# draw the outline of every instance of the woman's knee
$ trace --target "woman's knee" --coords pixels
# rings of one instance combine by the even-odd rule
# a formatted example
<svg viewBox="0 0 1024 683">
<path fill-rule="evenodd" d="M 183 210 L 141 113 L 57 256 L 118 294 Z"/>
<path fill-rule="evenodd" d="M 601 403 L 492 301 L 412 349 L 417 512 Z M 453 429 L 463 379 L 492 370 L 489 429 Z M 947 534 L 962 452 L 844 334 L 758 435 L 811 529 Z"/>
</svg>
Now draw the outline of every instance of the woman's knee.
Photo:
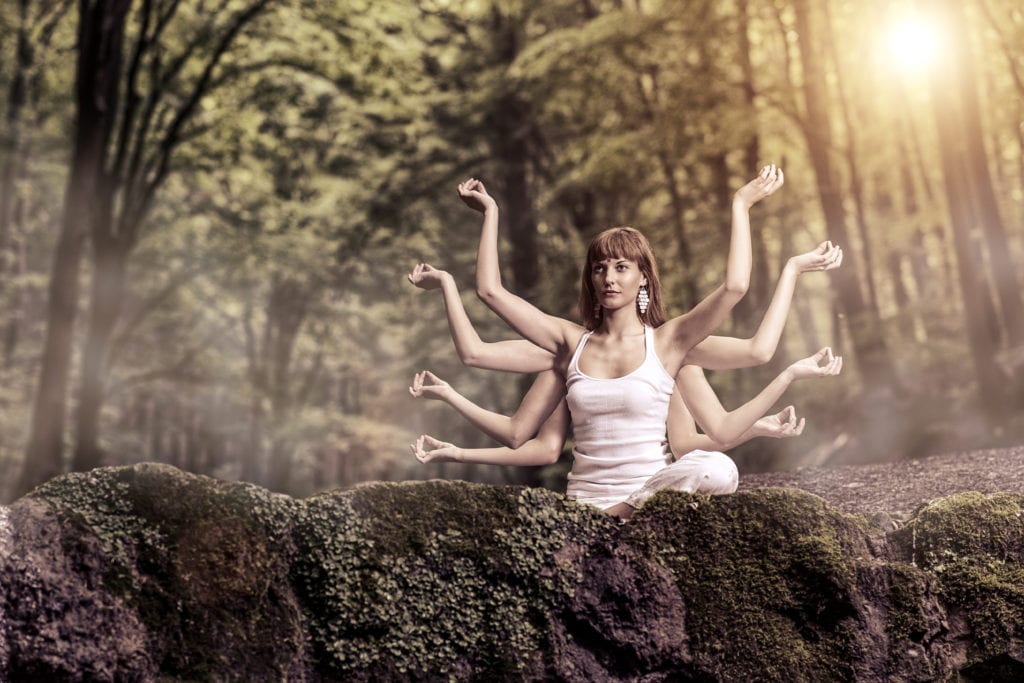
<svg viewBox="0 0 1024 683">
<path fill-rule="evenodd" d="M 717 452 L 708 452 L 703 457 L 703 468 L 697 493 L 716 495 L 733 494 L 738 488 L 738 469 L 730 457 L 723 453 Z"/>
</svg>

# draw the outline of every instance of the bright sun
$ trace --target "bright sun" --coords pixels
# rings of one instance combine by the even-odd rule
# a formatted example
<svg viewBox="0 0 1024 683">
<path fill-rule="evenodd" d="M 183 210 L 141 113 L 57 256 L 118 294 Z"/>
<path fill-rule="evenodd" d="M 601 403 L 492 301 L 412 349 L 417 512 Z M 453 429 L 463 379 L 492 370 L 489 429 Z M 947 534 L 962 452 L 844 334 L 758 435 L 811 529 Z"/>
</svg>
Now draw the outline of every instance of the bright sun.
<svg viewBox="0 0 1024 683">
<path fill-rule="evenodd" d="M 895 62 L 902 68 L 916 70 L 926 68 L 933 62 L 938 50 L 938 44 L 937 33 L 934 26 L 926 19 L 915 15 L 906 15 L 894 21 L 890 26 L 888 38 L 890 52 Z"/>
</svg>

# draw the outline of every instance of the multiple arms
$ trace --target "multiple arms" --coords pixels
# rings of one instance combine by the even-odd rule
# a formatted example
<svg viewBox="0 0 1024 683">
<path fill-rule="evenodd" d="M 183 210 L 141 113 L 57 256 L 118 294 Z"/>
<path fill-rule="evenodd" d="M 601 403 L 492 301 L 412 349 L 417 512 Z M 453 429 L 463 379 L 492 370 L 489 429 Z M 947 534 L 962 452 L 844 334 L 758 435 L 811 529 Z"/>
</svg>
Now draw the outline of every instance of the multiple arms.
<svg viewBox="0 0 1024 683">
<path fill-rule="evenodd" d="M 760 325 L 754 336 L 748 339 L 739 339 L 730 337 L 710 336 L 691 349 L 686 358 L 686 363 L 710 370 L 737 369 L 763 364 L 769 361 L 775 352 L 785 324 L 798 276 L 804 272 L 819 270 L 824 271 L 840 267 L 844 255 L 841 248 L 827 241 L 818 245 L 814 250 L 790 258 L 780 275 L 774 294 Z"/>
<path fill-rule="evenodd" d="M 508 447 L 517 448 L 527 442 L 538 430 L 545 418 L 550 416 L 564 396 L 565 391 L 564 382 L 560 375 L 553 370 L 547 370 L 539 374 L 515 413 L 510 417 L 484 409 L 460 394 L 447 383 L 428 371 L 416 373 L 410 392 L 414 397 L 432 398 L 446 402 L 471 423 L 492 438 Z"/>
<path fill-rule="evenodd" d="M 504 447 L 464 449 L 449 443 L 439 441 L 428 435 L 421 435 L 410 448 L 417 459 L 424 463 L 436 461 L 447 461 L 503 465 L 532 466 L 554 464 L 558 459 L 567 435 L 569 420 L 569 413 L 565 402 L 561 401 L 545 422 L 536 436 L 517 448 Z"/>
<path fill-rule="evenodd" d="M 540 372 L 552 367 L 553 357 L 550 353 L 524 340 L 515 340 L 500 342 L 482 342 L 466 313 L 454 279 L 449 272 L 436 269 L 422 262 L 407 277 L 411 283 L 424 290 L 441 289 L 452 338 L 461 361 L 467 366 L 488 369 L 524 373 Z"/>
<path fill-rule="evenodd" d="M 731 310 L 748 290 L 751 265 L 751 247 L 749 209 L 756 203 L 778 190 L 784 184 L 784 174 L 772 164 L 762 169 L 759 176 L 737 191 L 733 200 L 730 244 L 725 283 L 718 288 L 687 313 L 668 321 L 656 330 L 659 343 L 659 354 L 670 373 L 678 372 L 687 353 L 720 325 Z"/>
<path fill-rule="evenodd" d="M 471 179 L 459 185 L 459 195 L 468 206 L 484 214 L 478 251 L 476 280 L 478 296 L 496 313 L 524 338 L 556 356 L 563 356 L 571 352 L 582 333 L 582 328 L 568 321 L 544 313 L 525 300 L 506 290 L 501 282 L 498 260 L 498 206 L 479 180 Z"/>
<path fill-rule="evenodd" d="M 718 451 L 726 451 L 757 437 L 785 438 L 802 434 L 805 423 L 803 417 L 798 421 L 793 406 L 789 406 L 777 414 L 769 415 L 760 418 L 732 442 L 721 442 L 697 431 L 694 420 L 687 408 L 677 386 L 670 401 L 668 425 L 669 444 L 673 455 L 677 458 L 695 450 Z M 716 409 L 722 414 L 726 414 L 724 409 L 719 402 Z"/>
<path fill-rule="evenodd" d="M 812 356 L 793 363 L 781 373 L 756 396 L 740 407 L 730 412 L 724 410 L 704 376 L 702 369 L 696 366 L 685 366 L 676 377 L 686 406 L 711 439 L 720 443 L 733 444 L 765 414 L 794 380 L 837 375 L 842 369 L 842 356 L 833 356 L 831 349 L 826 347 Z"/>
</svg>

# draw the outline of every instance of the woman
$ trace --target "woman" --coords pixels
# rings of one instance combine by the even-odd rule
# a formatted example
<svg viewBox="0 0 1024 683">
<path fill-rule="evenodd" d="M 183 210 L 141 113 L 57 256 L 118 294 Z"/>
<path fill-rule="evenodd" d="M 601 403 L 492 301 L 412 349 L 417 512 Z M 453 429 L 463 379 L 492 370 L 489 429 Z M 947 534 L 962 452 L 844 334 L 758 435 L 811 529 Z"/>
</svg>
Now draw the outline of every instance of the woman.
<svg viewBox="0 0 1024 683">
<path fill-rule="evenodd" d="M 737 192 L 733 215 L 733 233 L 726 283 L 689 313 L 664 323 L 661 311 L 661 295 L 654 258 L 643 236 L 628 227 L 605 231 L 592 243 L 584 270 L 580 309 L 586 328 L 544 314 L 502 288 L 497 273 L 497 207 L 480 182 L 472 180 L 460 186 L 460 194 L 468 205 L 483 212 L 485 217 L 478 262 L 478 295 L 525 337 L 552 354 L 554 367 L 566 373 L 568 401 L 576 431 L 573 471 L 570 475 L 569 496 L 624 515 L 636 506 L 625 500 L 665 465 L 661 447 L 672 394 L 673 375 L 680 370 L 687 353 L 710 333 L 745 291 L 750 266 L 748 208 L 782 185 L 782 173 L 768 166 L 757 179 Z M 803 376 L 838 372 L 842 359 L 831 359 L 823 369 L 814 361 L 831 355 L 827 349 L 791 368 L 769 387 L 775 389 Z M 687 457 L 672 466 L 690 467 L 698 459 Z"/>
</svg>

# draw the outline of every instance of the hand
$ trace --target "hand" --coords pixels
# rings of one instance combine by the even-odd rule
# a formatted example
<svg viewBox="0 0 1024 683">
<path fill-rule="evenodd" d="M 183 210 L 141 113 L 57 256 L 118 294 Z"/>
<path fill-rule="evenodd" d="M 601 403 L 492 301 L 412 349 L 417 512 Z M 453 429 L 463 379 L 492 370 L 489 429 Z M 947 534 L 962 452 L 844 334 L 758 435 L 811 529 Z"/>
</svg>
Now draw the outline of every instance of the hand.
<svg viewBox="0 0 1024 683">
<path fill-rule="evenodd" d="M 453 390 L 449 384 L 429 371 L 424 371 L 414 374 L 414 379 L 412 384 L 409 388 L 410 394 L 416 398 L 426 398 L 438 400 L 447 400 Z M 429 385 L 424 383 L 429 381 Z"/>
<path fill-rule="evenodd" d="M 787 370 L 793 380 L 805 379 L 838 375 L 842 367 L 842 356 L 834 356 L 830 347 L 825 347 L 812 356 L 798 361 L 789 366 Z"/>
<path fill-rule="evenodd" d="M 734 198 L 743 203 L 744 207 L 748 209 L 761 200 L 769 196 L 784 185 L 784 175 L 781 169 L 770 163 L 761 169 L 759 175 L 736 192 Z"/>
<path fill-rule="evenodd" d="M 459 455 L 460 449 L 452 444 L 446 442 L 442 442 L 428 435 L 421 435 L 414 444 L 410 444 L 410 449 L 417 459 L 423 463 L 436 462 L 456 462 L 460 459 Z"/>
<path fill-rule="evenodd" d="M 425 290 L 431 290 L 440 288 L 445 278 L 449 278 L 452 276 L 446 271 L 437 269 L 426 263 L 421 263 L 416 265 L 412 272 L 407 275 L 409 282 L 418 287 Z"/>
<path fill-rule="evenodd" d="M 810 271 L 825 271 L 837 268 L 841 265 L 843 258 L 843 252 L 841 247 L 834 245 L 828 240 L 819 244 L 814 250 L 790 258 L 789 263 L 800 273 Z"/>
<path fill-rule="evenodd" d="M 492 208 L 497 208 L 496 202 L 487 192 L 483 183 L 477 179 L 471 178 L 458 186 L 458 192 L 461 199 L 469 208 L 483 213 Z"/>
<path fill-rule="evenodd" d="M 763 417 L 754 424 L 753 430 L 756 436 L 775 438 L 786 438 L 801 435 L 805 425 L 805 419 L 801 418 L 797 421 L 795 410 L 791 404 L 778 414 Z"/>
</svg>

